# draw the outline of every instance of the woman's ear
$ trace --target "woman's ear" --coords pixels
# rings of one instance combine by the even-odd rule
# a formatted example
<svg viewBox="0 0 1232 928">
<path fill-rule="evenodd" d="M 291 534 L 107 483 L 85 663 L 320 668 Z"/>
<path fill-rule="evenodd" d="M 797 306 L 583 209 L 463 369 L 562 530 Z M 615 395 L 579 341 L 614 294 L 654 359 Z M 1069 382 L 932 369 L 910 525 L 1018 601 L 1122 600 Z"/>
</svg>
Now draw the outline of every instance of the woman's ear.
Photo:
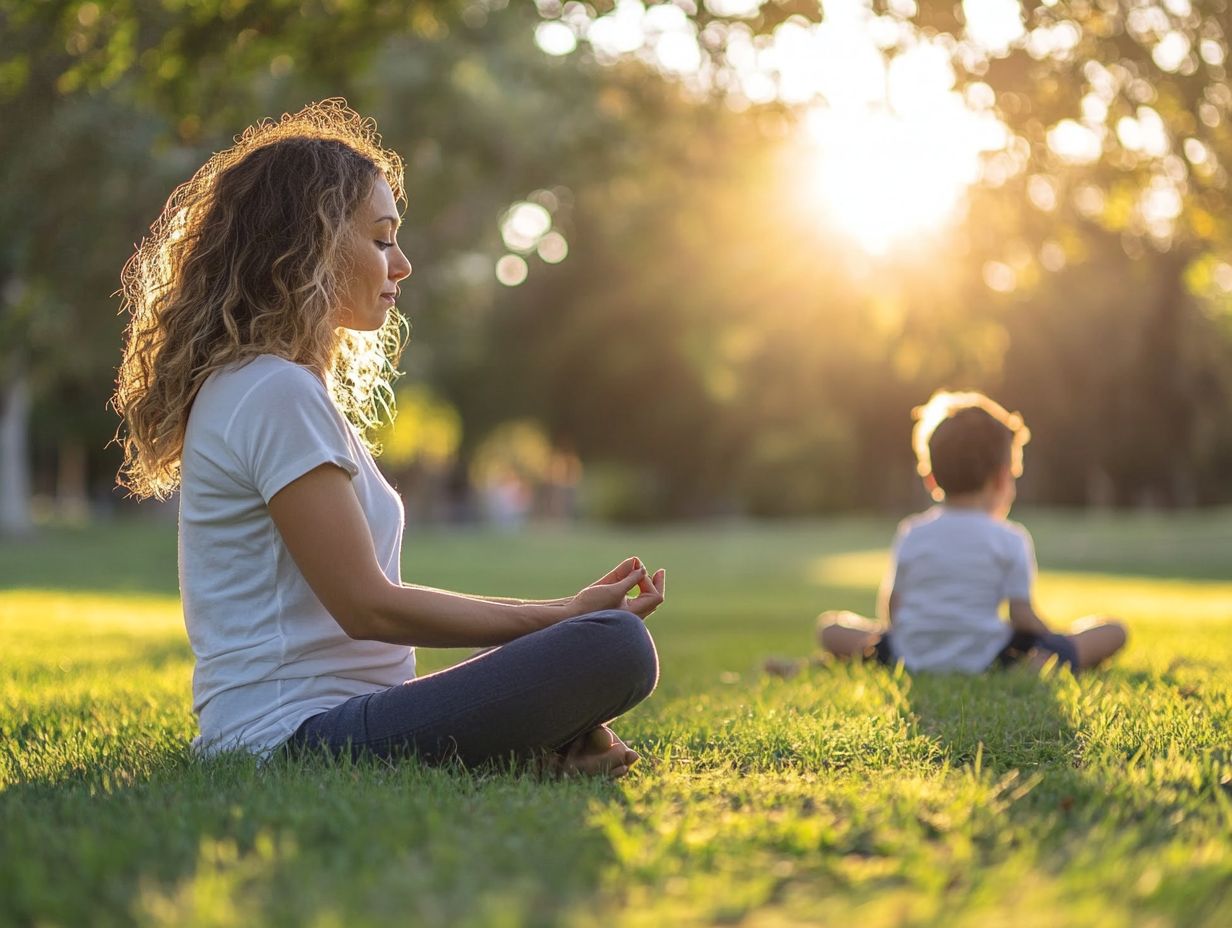
<svg viewBox="0 0 1232 928">
<path fill-rule="evenodd" d="M 939 486 L 932 472 L 924 475 L 922 479 L 926 489 L 934 500 L 938 502 L 942 501 L 945 496 L 944 492 Z"/>
</svg>

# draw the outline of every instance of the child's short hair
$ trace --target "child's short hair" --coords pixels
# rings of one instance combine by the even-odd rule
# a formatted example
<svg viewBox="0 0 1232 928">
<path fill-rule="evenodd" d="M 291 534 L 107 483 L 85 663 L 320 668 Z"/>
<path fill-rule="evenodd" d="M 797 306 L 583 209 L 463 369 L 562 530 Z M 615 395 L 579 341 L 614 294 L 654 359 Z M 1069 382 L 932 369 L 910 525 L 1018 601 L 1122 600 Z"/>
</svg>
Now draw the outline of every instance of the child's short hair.
<svg viewBox="0 0 1232 928">
<path fill-rule="evenodd" d="M 981 393 L 937 391 L 926 404 L 913 410 L 915 422 L 912 439 L 920 475 L 934 481 L 933 496 L 939 500 L 948 494 L 959 494 L 981 490 L 998 469 L 1009 464 L 1015 477 L 1022 474 L 1022 448 L 1031 438 L 1020 414 L 1010 412 Z"/>
</svg>

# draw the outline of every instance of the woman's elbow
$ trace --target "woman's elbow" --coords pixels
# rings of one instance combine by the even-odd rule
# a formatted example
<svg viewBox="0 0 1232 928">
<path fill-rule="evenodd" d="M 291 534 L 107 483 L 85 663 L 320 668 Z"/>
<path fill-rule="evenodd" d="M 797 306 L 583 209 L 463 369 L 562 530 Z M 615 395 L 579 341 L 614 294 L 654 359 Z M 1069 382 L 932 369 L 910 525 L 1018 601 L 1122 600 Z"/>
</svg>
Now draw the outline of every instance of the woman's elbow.
<svg viewBox="0 0 1232 928">
<path fill-rule="evenodd" d="M 382 606 L 379 596 L 350 595 L 328 604 L 327 609 L 344 633 L 354 641 L 388 641 L 391 630 L 387 617 L 388 613 Z"/>
<path fill-rule="evenodd" d="M 335 621 L 348 638 L 357 641 L 375 640 L 377 636 L 376 624 L 370 616 L 356 610 L 339 608 L 328 610 Z"/>
</svg>

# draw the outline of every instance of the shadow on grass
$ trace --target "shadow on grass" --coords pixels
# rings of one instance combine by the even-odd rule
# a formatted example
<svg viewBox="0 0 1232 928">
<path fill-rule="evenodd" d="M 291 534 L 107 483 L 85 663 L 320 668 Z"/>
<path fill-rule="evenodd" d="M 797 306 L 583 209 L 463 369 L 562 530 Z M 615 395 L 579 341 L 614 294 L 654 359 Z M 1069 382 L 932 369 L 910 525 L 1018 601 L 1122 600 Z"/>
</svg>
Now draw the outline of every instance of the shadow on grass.
<svg viewBox="0 0 1232 928">
<path fill-rule="evenodd" d="M 1196 841 L 1219 817 L 1218 806 L 1228 804 L 1219 796 L 1217 758 L 1204 770 L 1194 769 L 1192 756 L 1153 754 L 1145 741 L 1136 751 L 1119 754 L 1107 729 L 1124 710 L 1127 687 L 1134 700 L 1148 699 L 1145 684 L 1185 687 L 1168 672 L 1162 675 L 1113 670 L 1089 672 L 1076 681 L 1067 674 L 1041 678 L 1020 668 L 1006 672 L 972 676 L 918 674 L 909 681 L 908 704 L 923 733 L 935 739 L 953 764 L 976 765 L 994 779 L 1015 777 L 1025 788 L 1005 810 L 1006 827 L 1036 842 L 1036 866 L 1058 878 L 1070 872 L 1091 875 L 1114 868 L 1123 892 L 1147 909 L 1178 918 L 1178 924 L 1224 924 L 1232 896 L 1226 864 L 1198 856 L 1161 884 L 1158 867 L 1175 855 L 1179 842 Z M 1076 713 L 1100 732 L 1075 729 L 1061 696 L 1074 701 Z M 1193 837 L 1180 838 L 1182 823 L 1193 817 L 1195 830 Z M 1144 704 L 1131 711 L 1151 713 Z"/>
<path fill-rule="evenodd" d="M 1082 742 L 1057 697 L 1057 687 L 1065 682 L 1035 675 L 1022 668 L 976 675 L 948 674 L 918 674 L 909 679 L 908 708 L 917 719 L 922 733 L 938 741 L 946 758 L 956 765 L 977 764 L 995 777 L 1017 772 L 1040 780 L 1017 806 L 1035 816 L 1044 811 L 1068 811 L 1084 799 L 1096 799 L 1095 787 L 1082 775 Z"/>
<path fill-rule="evenodd" d="M 409 762 L 394 767 L 371 760 L 277 759 L 263 766 L 244 756 L 196 762 L 182 746 L 164 750 L 141 778 L 120 776 L 135 764 L 105 759 L 93 768 L 8 786 L 0 795 L 0 921 L 9 924 L 353 924 L 558 924 L 597 893 L 600 877 L 614 856 L 602 828 L 588 824 L 595 806 L 620 801 L 614 786 L 593 782 L 546 783 L 516 774 L 436 769 Z M 119 752 L 133 762 L 141 750 Z"/>
</svg>

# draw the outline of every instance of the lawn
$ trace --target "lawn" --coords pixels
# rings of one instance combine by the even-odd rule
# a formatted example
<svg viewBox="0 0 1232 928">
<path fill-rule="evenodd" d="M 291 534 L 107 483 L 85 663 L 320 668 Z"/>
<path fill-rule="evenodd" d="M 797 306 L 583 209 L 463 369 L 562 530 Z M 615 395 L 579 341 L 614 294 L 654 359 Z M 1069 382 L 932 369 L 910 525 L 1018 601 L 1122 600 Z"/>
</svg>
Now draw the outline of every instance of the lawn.
<svg viewBox="0 0 1232 928">
<path fill-rule="evenodd" d="M 661 688 L 618 729 L 646 758 L 626 781 L 547 783 L 509 774 L 341 763 L 256 766 L 242 757 L 201 763 L 189 756 L 191 660 L 176 601 L 174 526 L 160 521 L 114 522 L 0 545 L 0 925 L 730 925 L 1228 926 L 1232 920 L 1232 512 L 1179 516 L 1087 516 L 1025 511 L 1041 558 L 1040 610 L 1059 624 L 1094 611 L 1117 612 L 1131 628 L 1130 646 L 1106 672 L 1041 680 L 1016 672 L 980 678 L 910 677 L 875 667 L 817 666 L 788 681 L 762 678 L 762 658 L 810 652 L 812 616 L 823 607 L 870 610 L 893 523 L 875 519 L 618 530 L 542 528 L 520 535 L 411 530 L 403 569 L 407 580 L 483 593 L 548 596 L 576 590 L 627 553 L 669 568 L 669 601 L 651 620 L 663 661 Z M 423 669 L 445 666 L 460 654 L 420 652 Z"/>
</svg>

